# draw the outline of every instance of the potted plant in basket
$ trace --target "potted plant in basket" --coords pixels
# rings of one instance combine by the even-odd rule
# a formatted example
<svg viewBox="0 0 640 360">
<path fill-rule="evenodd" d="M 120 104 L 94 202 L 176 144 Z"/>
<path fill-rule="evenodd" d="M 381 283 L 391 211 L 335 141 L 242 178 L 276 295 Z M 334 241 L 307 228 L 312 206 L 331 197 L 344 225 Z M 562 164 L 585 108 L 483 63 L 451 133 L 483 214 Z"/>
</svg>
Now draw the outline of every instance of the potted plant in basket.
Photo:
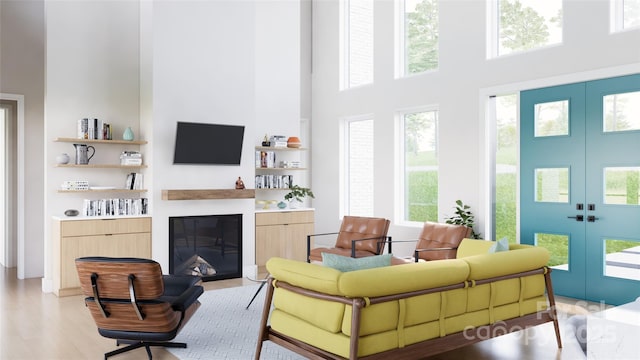
<svg viewBox="0 0 640 360">
<path fill-rule="evenodd" d="M 294 185 L 289 188 L 290 192 L 284 195 L 284 199 L 288 201 L 290 208 L 297 208 L 299 204 L 303 202 L 305 197 L 316 198 L 310 188 L 301 187 L 298 185 Z"/>
</svg>

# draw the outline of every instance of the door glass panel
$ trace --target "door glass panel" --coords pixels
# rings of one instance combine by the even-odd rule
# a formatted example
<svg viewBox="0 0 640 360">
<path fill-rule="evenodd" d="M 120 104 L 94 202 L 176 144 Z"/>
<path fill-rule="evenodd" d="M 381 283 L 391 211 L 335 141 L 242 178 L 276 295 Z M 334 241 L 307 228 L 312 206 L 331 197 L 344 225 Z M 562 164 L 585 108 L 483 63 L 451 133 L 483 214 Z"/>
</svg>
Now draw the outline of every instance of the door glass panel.
<svg viewBox="0 0 640 360">
<path fill-rule="evenodd" d="M 630 279 L 635 280 L 640 280 L 640 242 L 626 240 L 604 239 L 604 250 L 606 255 L 605 260 L 605 276 Z"/>
<path fill-rule="evenodd" d="M 569 168 L 539 168 L 535 170 L 536 181 L 535 179 L 536 188 L 535 191 L 536 196 L 535 198 L 536 202 L 544 202 L 569 203 Z"/>
<path fill-rule="evenodd" d="M 568 255 L 569 251 L 569 235 L 563 235 L 543 233 L 535 233 L 535 245 L 541 247 L 546 248 L 550 254 L 550 258 L 547 265 L 555 269 L 565 270 L 569 270 L 569 259 Z"/>
<path fill-rule="evenodd" d="M 606 204 L 629 205 L 638 205 L 640 200 L 639 182 L 640 178 L 640 167 L 608 167 L 604 169 L 604 185 L 605 189 L 603 202 Z"/>
<path fill-rule="evenodd" d="M 603 97 L 603 128 L 604 132 L 616 132 L 623 131 L 640 130 L 640 91 L 632 92 L 608 95 Z"/>
<path fill-rule="evenodd" d="M 569 135 L 569 101 L 567 100 L 543 103 L 539 103 L 534 106 L 535 110 L 535 137 L 542 137 L 566 135 Z"/>
</svg>

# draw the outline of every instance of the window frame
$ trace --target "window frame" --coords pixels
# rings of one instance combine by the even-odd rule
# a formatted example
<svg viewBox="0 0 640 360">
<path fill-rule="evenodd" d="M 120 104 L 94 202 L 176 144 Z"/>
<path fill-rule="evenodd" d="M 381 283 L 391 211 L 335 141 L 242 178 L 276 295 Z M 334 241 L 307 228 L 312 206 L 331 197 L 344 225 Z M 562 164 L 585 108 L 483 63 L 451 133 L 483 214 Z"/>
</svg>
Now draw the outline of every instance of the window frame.
<svg viewBox="0 0 640 360">
<path fill-rule="evenodd" d="M 406 182 L 405 145 L 405 119 L 406 115 L 425 112 L 431 112 L 435 111 L 437 113 L 435 138 L 439 137 L 438 125 L 440 120 L 440 110 L 437 104 L 397 109 L 395 112 L 395 132 L 394 137 L 396 141 L 395 152 L 395 187 L 395 201 L 394 205 L 396 222 L 398 225 L 421 228 L 425 221 L 415 221 L 407 220 L 407 200 L 405 196 L 407 192 L 405 186 Z M 440 210 L 438 205 L 438 218 L 440 218 Z M 438 168 L 438 186 L 439 184 L 439 170 Z M 438 192 L 438 200 L 439 198 L 439 190 Z"/>
<path fill-rule="evenodd" d="M 351 123 L 363 121 L 371 121 L 373 130 L 375 133 L 375 116 L 371 113 L 346 117 L 341 119 L 340 143 L 342 147 L 340 153 L 340 166 L 341 172 L 340 181 L 339 198 L 340 218 L 346 215 L 361 216 L 366 216 L 362 214 L 351 214 L 351 197 L 350 178 L 351 174 L 350 169 L 350 161 L 351 157 L 350 148 L 350 129 Z M 372 191 L 371 198 L 375 199 L 374 195 L 375 187 L 375 179 L 373 176 L 374 170 L 372 167 Z M 375 204 L 372 202 L 371 214 L 375 211 Z M 371 144 L 375 143 L 372 139 Z"/>
</svg>

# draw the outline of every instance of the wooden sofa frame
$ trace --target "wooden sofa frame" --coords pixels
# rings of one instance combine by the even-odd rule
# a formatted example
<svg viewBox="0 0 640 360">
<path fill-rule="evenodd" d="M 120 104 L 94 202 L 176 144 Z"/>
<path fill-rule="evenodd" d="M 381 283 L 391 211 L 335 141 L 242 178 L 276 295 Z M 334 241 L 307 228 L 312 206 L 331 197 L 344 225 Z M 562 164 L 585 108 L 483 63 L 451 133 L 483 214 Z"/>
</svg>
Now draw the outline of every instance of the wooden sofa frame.
<svg viewBox="0 0 640 360">
<path fill-rule="evenodd" d="M 406 359 L 417 359 L 437 354 L 482 341 L 492 337 L 496 337 L 548 322 L 553 322 L 558 348 L 562 348 L 559 326 L 550 275 L 551 269 L 547 267 L 539 269 L 481 280 L 474 281 L 474 285 L 479 285 L 504 280 L 523 277 L 533 275 L 544 274 L 549 307 L 545 310 L 515 318 L 499 321 L 493 324 L 474 327 L 470 332 L 466 330 L 441 337 L 427 340 L 398 349 L 394 349 L 360 358 L 371 360 Z M 260 359 L 263 341 L 270 341 L 310 359 L 345 359 L 345 358 L 310 345 L 275 331 L 267 324 L 271 307 L 272 298 L 275 286 L 309 297 L 342 303 L 349 305 L 353 308 L 351 321 L 350 354 L 349 359 L 357 359 L 361 311 L 366 305 L 365 298 L 349 298 L 325 294 L 294 286 L 281 281 L 275 281 L 270 276 L 262 315 L 258 342 L 255 354 L 255 360 Z M 421 295 L 467 287 L 472 282 L 468 281 L 463 283 L 393 295 L 369 298 L 369 304 L 376 304 Z"/>
</svg>

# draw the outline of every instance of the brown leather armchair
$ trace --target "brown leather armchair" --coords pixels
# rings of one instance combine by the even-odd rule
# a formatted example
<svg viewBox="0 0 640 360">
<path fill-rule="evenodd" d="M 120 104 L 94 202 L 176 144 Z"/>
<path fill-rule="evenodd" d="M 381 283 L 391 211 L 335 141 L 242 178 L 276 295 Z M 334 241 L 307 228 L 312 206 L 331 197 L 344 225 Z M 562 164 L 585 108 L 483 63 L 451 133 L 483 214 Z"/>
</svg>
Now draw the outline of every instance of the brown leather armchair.
<svg viewBox="0 0 640 360">
<path fill-rule="evenodd" d="M 149 346 L 177 347 L 186 348 L 186 343 L 171 342 L 199 307 L 200 303 L 197 299 L 203 292 L 203 287 L 199 285 L 201 280 L 196 276 L 179 276 L 163 275 L 159 264 L 151 259 L 128 258 L 86 257 L 76 259 L 76 267 L 85 299 L 85 305 L 89 309 L 101 336 L 116 339 L 117 345 L 124 344 L 130 345 L 104 354 L 104 358 L 142 347 L 146 348 L 148 359 L 153 358 Z"/>
<path fill-rule="evenodd" d="M 316 261 L 322 261 L 322 253 L 329 253 L 353 257 L 361 257 L 377 255 L 382 253 L 386 244 L 388 244 L 388 250 L 391 254 L 391 237 L 387 236 L 390 220 L 383 218 L 348 216 L 344 216 L 342 220 L 341 229 L 337 232 L 318 234 L 312 234 L 307 236 L 307 262 Z M 315 248 L 311 249 L 311 242 L 312 238 L 321 236 L 337 235 L 335 246 L 331 248 Z"/>
<path fill-rule="evenodd" d="M 463 225 L 459 225 L 431 222 L 425 222 L 422 230 L 417 240 L 408 240 L 411 241 L 417 241 L 416 247 L 414 251 L 414 258 L 406 259 L 395 257 L 392 260 L 392 264 L 400 264 L 410 262 L 417 262 L 421 260 L 427 261 L 449 259 L 456 258 L 457 249 L 463 239 L 472 235 L 472 229 Z"/>
</svg>

